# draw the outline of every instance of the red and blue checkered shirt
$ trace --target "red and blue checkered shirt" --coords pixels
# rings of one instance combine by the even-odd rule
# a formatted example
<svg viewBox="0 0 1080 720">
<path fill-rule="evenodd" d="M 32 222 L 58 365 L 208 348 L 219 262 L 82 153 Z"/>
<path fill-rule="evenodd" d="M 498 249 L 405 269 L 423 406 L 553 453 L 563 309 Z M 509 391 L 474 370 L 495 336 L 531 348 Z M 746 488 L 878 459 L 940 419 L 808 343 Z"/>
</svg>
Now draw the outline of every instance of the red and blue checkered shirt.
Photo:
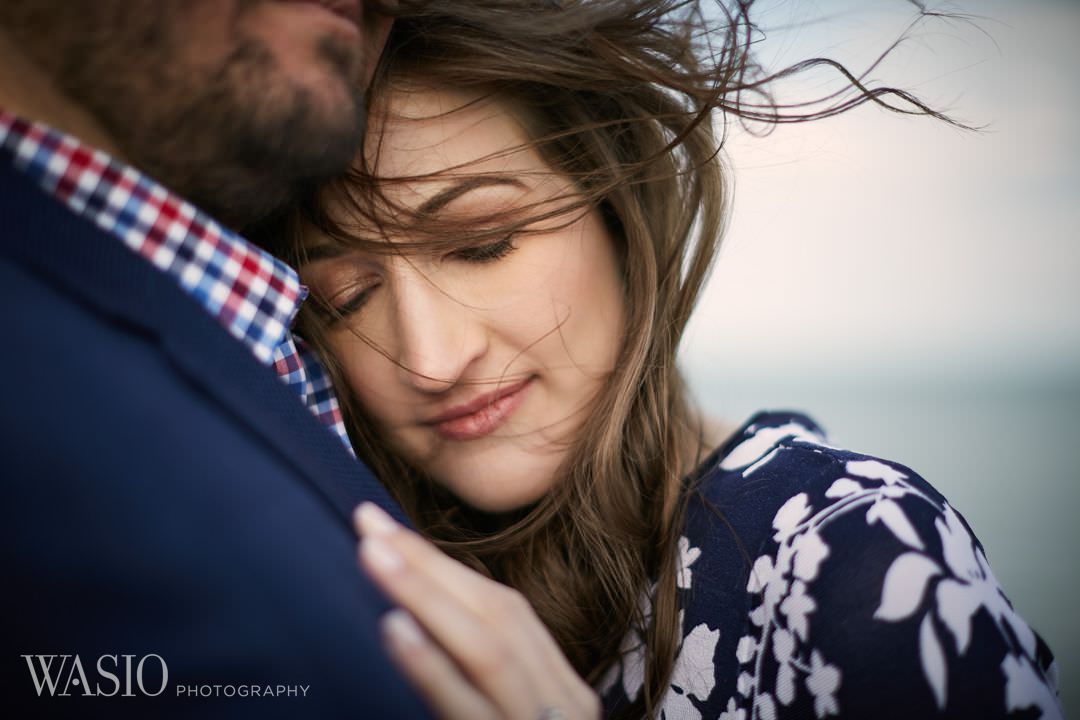
<svg viewBox="0 0 1080 720">
<path fill-rule="evenodd" d="M 39 123 L 27 121 L 0 109 L 0 157 L 36 181 L 44 190 L 80 216 L 92 222 L 174 280 L 231 334 L 249 348 L 259 362 L 272 366 L 282 381 L 295 390 L 303 402 L 352 452 L 337 399 L 324 368 L 309 346 L 290 332 L 290 326 L 307 292 L 292 268 L 237 235 L 145 175 L 66 134 Z"/>
</svg>

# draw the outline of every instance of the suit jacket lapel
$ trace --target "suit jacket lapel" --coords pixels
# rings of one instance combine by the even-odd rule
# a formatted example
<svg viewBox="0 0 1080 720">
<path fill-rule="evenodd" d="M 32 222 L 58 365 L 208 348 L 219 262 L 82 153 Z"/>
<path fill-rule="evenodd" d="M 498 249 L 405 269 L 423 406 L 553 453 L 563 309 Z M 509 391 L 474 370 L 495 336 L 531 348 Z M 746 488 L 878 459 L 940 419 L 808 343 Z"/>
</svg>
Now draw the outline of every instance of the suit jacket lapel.
<svg viewBox="0 0 1080 720">
<path fill-rule="evenodd" d="M 334 436 L 314 418 L 296 395 L 278 379 L 272 369 L 263 365 L 172 280 L 98 228 L 65 208 L 4 162 L 0 166 L 0 217 L 5 229 L 0 234 L 0 253 L 21 263 L 88 307 L 156 340 L 180 372 L 236 418 L 260 435 L 272 449 L 281 454 L 334 510 L 337 516 L 351 527 L 351 511 L 360 500 L 374 500 L 403 522 L 403 514 L 368 469 L 349 455 Z"/>
</svg>

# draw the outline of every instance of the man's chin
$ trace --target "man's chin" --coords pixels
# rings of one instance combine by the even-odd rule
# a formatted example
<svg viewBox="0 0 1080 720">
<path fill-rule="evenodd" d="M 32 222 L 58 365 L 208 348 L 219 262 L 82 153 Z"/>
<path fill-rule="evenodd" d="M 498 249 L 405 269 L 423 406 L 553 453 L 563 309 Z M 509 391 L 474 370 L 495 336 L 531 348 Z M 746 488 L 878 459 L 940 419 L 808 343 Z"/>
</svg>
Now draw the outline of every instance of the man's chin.
<svg viewBox="0 0 1080 720">
<path fill-rule="evenodd" d="M 242 148 L 240 154 L 203 164 L 208 172 L 186 179 L 185 186 L 175 188 L 228 227 L 239 229 L 261 223 L 294 200 L 300 188 L 315 185 L 338 176 L 347 170 L 362 139 L 363 122 L 361 115 L 352 126 L 334 128 L 318 123 L 290 125 L 279 137 L 298 138 L 319 138 L 321 142 L 265 143 L 267 136 L 248 137 L 232 146 L 234 150 Z"/>
<path fill-rule="evenodd" d="M 326 180 L 345 172 L 362 144 L 364 127 L 364 101 L 360 86 L 349 82 L 335 71 L 321 84 L 312 86 L 290 76 L 266 48 L 251 42 L 233 53 L 226 68 L 195 94 L 177 116 L 184 119 L 162 134 L 162 140 L 134 150 L 132 157 L 152 157 L 160 179 L 233 228 L 261 221 L 289 200 L 297 187 Z"/>
</svg>

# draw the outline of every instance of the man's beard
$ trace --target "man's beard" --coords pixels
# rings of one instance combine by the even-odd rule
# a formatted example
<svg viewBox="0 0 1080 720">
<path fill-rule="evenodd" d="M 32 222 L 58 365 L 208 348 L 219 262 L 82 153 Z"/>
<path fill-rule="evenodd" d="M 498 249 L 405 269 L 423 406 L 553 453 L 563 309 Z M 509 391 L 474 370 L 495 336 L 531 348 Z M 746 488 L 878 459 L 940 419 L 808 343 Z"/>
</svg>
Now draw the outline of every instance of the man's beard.
<svg viewBox="0 0 1080 720">
<path fill-rule="evenodd" d="M 235 50 L 224 65 L 186 98 L 183 104 L 156 115 L 143 111 L 136 122 L 124 120 L 119 102 L 110 107 L 117 116 L 109 126 L 131 158 L 146 171 L 229 226 L 240 227 L 262 219 L 285 203 L 300 184 L 323 180 L 345 170 L 360 145 L 364 126 L 363 93 L 358 83 L 349 99 L 348 111 L 333 117 L 319 108 L 307 89 L 292 87 L 274 75 L 275 60 L 263 46 L 247 42 Z M 133 98 L 130 111 L 138 115 L 141 98 Z M 334 48 L 323 49 L 329 58 Z"/>
<path fill-rule="evenodd" d="M 187 59 L 185 43 L 198 43 L 197 37 L 178 37 L 171 31 L 183 24 L 186 0 L 160 1 L 149 6 L 124 0 L 2 0 L 17 6 L 36 6 L 23 12 L 38 19 L 23 28 L 0 16 L 17 38 L 24 29 L 32 36 L 19 38 L 25 47 L 49 71 L 60 90 L 97 118 L 129 162 L 231 227 L 242 227 L 264 218 L 286 203 L 299 186 L 333 176 L 346 168 L 362 141 L 364 110 L 363 91 L 357 79 L 360 48 L 348 48 L 329 37 L 317 48 L 328 75 L 349 89 L 333 109 L 283 74 L 270 51 L 256 40 L 242 38 L 237 30 L 245 12 L 260 4 L 260 0 L 240 0 L 228 31 L 235 40 L 231 53 L 213 66 L 199 66 Z"/>
</svg>

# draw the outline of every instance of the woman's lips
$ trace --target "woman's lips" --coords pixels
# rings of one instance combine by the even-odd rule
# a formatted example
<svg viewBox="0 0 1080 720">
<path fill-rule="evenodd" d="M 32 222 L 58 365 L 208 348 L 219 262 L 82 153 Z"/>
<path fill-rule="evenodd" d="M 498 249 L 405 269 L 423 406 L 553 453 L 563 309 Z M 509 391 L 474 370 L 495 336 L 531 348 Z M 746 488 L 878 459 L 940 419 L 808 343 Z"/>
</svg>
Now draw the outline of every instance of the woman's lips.
<svg viewBox="0 0 1080 720">
<path fill-rule="evenodd" d="M 475 439 L 488 435 L 499 427 L 514 413 L 521 404 L 533 379 L 529 377 L 514 384 L 450 409 L 424 424 L 430 426 L 444 439 L 463 441 Z"/>
</svg>

